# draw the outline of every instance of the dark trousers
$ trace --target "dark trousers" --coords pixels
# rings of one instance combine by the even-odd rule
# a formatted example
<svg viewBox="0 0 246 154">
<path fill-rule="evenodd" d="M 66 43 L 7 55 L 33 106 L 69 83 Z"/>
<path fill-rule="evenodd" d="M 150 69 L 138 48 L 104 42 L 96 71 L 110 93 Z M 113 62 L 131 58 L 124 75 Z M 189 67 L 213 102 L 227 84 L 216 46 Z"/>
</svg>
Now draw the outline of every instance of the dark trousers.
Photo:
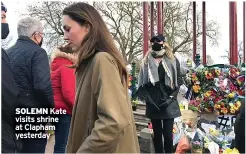
<svg viewBox="0 0 246 154">
<path fill-rule="evenodd" d="M 71 115 L 59 115 L 59 121 L 60 122 L 56 123 L 55 138 L 54 154 L 55 153 L 65 153 L 65 151 L 67 143 L 69 132 L 70 125 L 71 121 Z"/>
<path fill-rule="evenodd" d="M 235 148 L 238 149 L 239 153 L 245 153 L 245 136 L 241 136 L 236 134 L 235 139 Z"/>
<path fill-rule="evenodd" d="M 173 147 L 173 136 L 172 131 L 173 129 L 174 119 L 153 119 L 151 120 L 152 124 L 154 133 L 154 142 L 155 152 L 158 153 L 164 153 L 163 149 L 163 145 L 162 136 L 164 137 L 164 147 L 165 153 L 172 153 Z"/>
<path fill-rule="evenodd" d="M 22 149 L 22 153 L 45 153 L 46 146 L 47 142 L 47 138 L 37 138 L 33 139 L 27 139 L 22 141 L 23 144 Z"/>
</svg>

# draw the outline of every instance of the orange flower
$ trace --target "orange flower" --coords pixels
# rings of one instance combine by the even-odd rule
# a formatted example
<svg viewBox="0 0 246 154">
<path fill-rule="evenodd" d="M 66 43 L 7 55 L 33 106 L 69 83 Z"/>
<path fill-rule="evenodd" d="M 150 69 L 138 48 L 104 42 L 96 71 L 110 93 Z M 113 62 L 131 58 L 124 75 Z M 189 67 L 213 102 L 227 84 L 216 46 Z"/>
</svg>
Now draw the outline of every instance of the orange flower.
<svg viewBox="0 0 246 154">
<path fill-rule="evenodd" d="M 198 85 L 193 85 L 193 90 L 196 94 L 197 93 L 201 90 L 201 87 Z"/>
<path fill-rule="evenodd" d="M 207 79 L 212 79 L 213 77 L 212 73 L 208 73 L 206 76 Z"/>
<path fill-rule="evenodd" d="M 214 107 L 216 109 L 220 109 L 222 107 L 218 104 L 215 104 Z"/>
<path fill-rule="evenodd" d="M 214 108 L 217 109 L 218 107 L 217 103 L 216 105 L 215 103 Z"/>
<path fill-rule="evenodd" d="M 221 111 L 223 114 L 227 114 L 228 113 L 228 109 L 226 108 L 221 108 Z"/>
<path fill-rule="evenodd" d="M 196 75 L 197 74 L 192 74 L 192 81 L 194 82 L 198 81 L 198 79 Z"/>
</svg>

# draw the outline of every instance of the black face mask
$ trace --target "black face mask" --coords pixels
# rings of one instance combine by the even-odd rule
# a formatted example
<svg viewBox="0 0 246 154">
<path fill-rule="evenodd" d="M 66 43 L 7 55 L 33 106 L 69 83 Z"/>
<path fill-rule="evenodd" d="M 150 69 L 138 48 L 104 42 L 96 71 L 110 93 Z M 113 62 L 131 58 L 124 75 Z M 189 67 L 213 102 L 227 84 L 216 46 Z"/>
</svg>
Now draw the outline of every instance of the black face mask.
<svg viewBox="0 0 246 154">
<path fill-rule="evenodd" d="M 6 39 L 9 33 L 9 27 L 8 23 L 1 23 L 2 30 L 1 31 L 1 39 Z"/>
<path fill-rule="evenodd" d="M 38 45 L 41 47 L 43 42 L 43 37 Z"/>
<path fill-rule="evenodd" d="M 163 44 L 154 43 L 152 46 L 152 49 L 155 51 L 160 51 L 162 49 L 163 45 Z"/>
</svg>

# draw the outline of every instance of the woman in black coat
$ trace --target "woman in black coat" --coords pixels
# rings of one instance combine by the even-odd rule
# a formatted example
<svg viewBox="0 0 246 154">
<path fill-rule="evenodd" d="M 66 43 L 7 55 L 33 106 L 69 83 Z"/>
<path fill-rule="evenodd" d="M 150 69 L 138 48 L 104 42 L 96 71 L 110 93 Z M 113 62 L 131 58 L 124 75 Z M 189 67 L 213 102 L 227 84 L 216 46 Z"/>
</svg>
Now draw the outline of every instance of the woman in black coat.
<svg viewBox="0 0 246 154">
<path fill-rule="evenodd" d="M 237 148 L 238 149 L 240 153 L 245 153 L 245 99 L 241 100 L 242 104 L 240 108 L 240 112 L 237 116 L 234 127 L 235 135 L 235 148 Z"/>
<path fill-rule="evenodd" d="M 179 88 L 182 83 L 182 79 L 180 73 L 180 64 L 178 60 L 174 56 L 171 49 L 165 41 L 164 35 L 160 34 L 153 37 L 150 42 L 152 43 L 152 49 L 146 57 L 145 57 L 140 69 L 139 80 L 139 87 L 137 93 L 138 97 L 146 103 L 146 116 L 151 120 L 153 128 L 154 134 L 154 145 L 156 153 L 164 153 L 163 149 L 162 134 L 164 137 L 164 145 L 165 153 L 172 153 L 173 141 L 172 136 L 172 132 L 173 128 L 174 118 L 181 116 L 179 106 L 177 101 L 177 97 L 179 90 Z"/>
</svg>

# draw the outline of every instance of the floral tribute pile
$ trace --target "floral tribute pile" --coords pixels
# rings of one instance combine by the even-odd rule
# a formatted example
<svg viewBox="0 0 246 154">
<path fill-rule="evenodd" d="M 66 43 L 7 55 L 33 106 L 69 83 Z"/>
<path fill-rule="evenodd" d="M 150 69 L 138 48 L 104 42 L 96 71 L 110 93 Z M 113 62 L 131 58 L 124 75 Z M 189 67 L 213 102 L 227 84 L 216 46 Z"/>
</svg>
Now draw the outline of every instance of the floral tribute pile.
<svg viewBox="0 0 246 154">
<path fill-rule="evenodd" d="M 205 112 L 214 112 L 218 115 L 236 115 L 239 111 L 241 104 L 241 98 L 245 97 L 245 73 L 240 71 L 240 69 L 236 67 L 223 68 L 207 67 L 202 67 L 204 68 L 197 69 L 189 72 L 186 77 L 186 81 L 188 85 L 192 90 L 193 96 L 189 104 L 189 109 L 194 111 Z"/>
</svg>

